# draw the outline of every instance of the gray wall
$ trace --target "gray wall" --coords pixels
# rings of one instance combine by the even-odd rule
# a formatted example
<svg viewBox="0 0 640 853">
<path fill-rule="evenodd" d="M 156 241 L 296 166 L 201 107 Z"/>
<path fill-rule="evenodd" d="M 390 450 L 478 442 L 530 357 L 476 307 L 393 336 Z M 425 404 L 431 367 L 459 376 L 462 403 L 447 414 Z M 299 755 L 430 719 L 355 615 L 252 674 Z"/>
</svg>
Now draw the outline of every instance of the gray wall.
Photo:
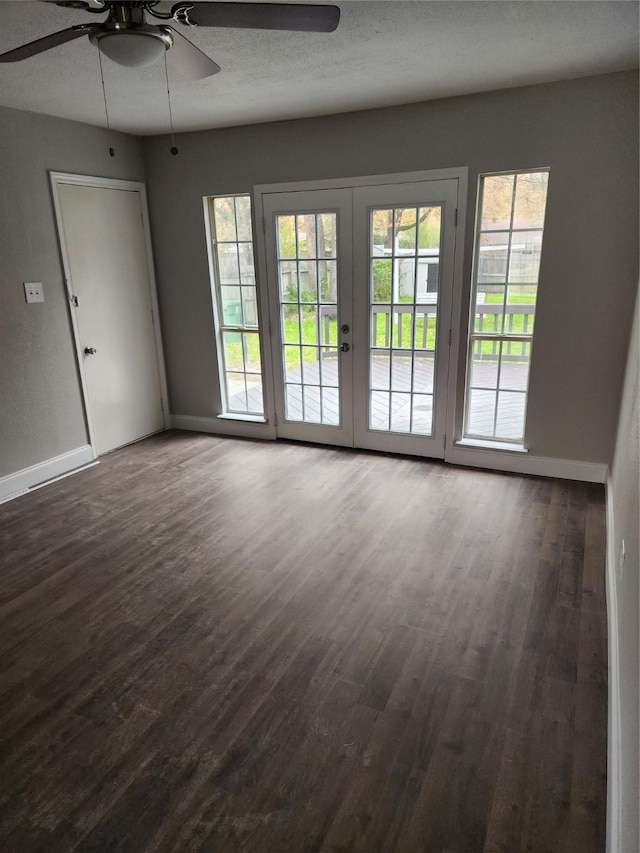
<svg viewBox="0 0 640 853">
<path fill-rule="evenodd" d="M 612 540 L 611 550 L 614 566 L 618 565 L 622 540 L 624 539 L 626 557 L 621 577 L 617 577 L 616 590 L 618 626 L 619 684 L 621 758 L 620 777 L 621 821 L 619 851 L 635 851 L 640 849 L 638 818 L 638 805 L 640 794 L 638 771 L 640 706 L 639 701 L 639 599 L 640 549 L 639 540 L 640 506 L 639 490 L 640 482 L 640 295 L 639 291 L 632 337 L 629 351 L 612 474 L 610 499 L 613 505 L 613 530 L 607 531 Z"/>
<path fill-rule="evenodd" d="M 637 277 L 638 187 L 637 74 L 625 73 L 401 107 L 179 136 L 180 156 L 171 158 L 167 137 L 143 140 L 172 407 L 175 413 L 213 417 L 220 409 L 201 198 L 206 194 L 251 191 L 253 184 L 327 178 L 469 165 L 468 222 L 473 222 L 477 173 L 549 165 L 551 173 L 537 333 L 533 356 L 527 442 L 533 454 L 605 463 L 612 460 L 621 388 Z M 47 172 L 53 170 L 143 180 L 142 143 L 116 134 L 117 158 L 108 157 L 106 133 L 102 129 L 3 108 L 0 115 L 0 477 L 78 447 L 87 441 Z M 24 279 L 44 282 L 45 303 L 27 306 L 22 289 Z M 464 276 L 467 287 L 470 275 L 472 227 L 468 227 Z"/>
<path fill-rule="evenodd" d="M 168 137 L 145 138 L 144 147 L 172 412 L 211 418 L 220 411 L 201 197 L 212 194 L 251 191 L 255 184 L 355 176 L 469 165 L 470 175 L 464 279 L 468 289 L 471 265 L 476 181 L 479 172 L 551 166 L 551 172 L 535 346 L 532 361 L 526 444 L 535 455 L 610 463 L 613 451 L 619 400 L 637 276 L 638 188 L 638 75 L 631 72 L 379 110 L 181 135 L 179 157 L 170 157 Z"/>
<path fill-rule="evenodd" d="M 139 180 L 145 179 L 140 140 L 114 133 L 115 158 L 109 157 L 107 132 L 87 125 L 0 107 L 0 337 L 0 477 L 85 445 L 88 441 L 54 217 L 48 170 Z M 22 281 L 43 281 L 45 303 L 26 305 Z"/>
</svg>

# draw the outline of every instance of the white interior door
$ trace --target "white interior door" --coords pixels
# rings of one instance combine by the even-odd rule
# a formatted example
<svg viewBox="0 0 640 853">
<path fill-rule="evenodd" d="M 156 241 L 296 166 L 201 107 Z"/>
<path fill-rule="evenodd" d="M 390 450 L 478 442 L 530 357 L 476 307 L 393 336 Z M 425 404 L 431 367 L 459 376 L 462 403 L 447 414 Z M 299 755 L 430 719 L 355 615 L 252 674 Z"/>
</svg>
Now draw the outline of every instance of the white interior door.
<svg viewBox="0 0 640 853">
<path fill-rule="evenodd" d="M 277 424 L 277 436 L 440 458 L 444 457 L 453 290 L 458 182 L 457 178 L 266 194 L 262 195 Z"/>
<path fill-rule="evenodd" d="M 56 184 L 60 232 L 76 328 L 93 442 L 99 455 L 165 428 L 158 353 L 153 317 L 150 273 L 140 191 L 61 183 Z"/>
</svg>

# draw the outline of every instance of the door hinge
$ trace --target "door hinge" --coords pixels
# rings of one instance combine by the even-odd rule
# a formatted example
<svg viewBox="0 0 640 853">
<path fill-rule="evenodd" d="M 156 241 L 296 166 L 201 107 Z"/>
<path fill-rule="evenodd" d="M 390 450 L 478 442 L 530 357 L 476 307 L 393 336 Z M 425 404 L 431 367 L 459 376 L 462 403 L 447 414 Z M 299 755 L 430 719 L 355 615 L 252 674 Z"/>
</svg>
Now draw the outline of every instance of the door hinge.
<svg viewBox="0 0 640 853">
<path fill-rule="evenodd" d="M 450 327 L 448 335 L 448 340 L 449 346 L 451 346 L 452 340 L 452 330 Z"/>
<path fill-rule="evenodd" d="M 165 409 L 163 400 L 161 399 L 160 402 L 161 410 L 164 414 Z"/>
<path fill-rule="evenodd" d="M 277 427 L 278 425 L 278 420 L 277 415 L 275 412 L 273 418 L 274 422 L 274 426 Z"/>
<path fill-rule="evenodd" d="M 262 227 L 263 233 L 266 233 L 266 222 L 265 217 L 262 217 Z"/>
<path fill-rule="evenodd" d="M 447 438 L 446 433 L 443 437 L 443 449 L 446 450 L 447 444 Z"/>
<path fill-rule="evenodd" d="M 78 307 L 79 305 L 78 297 L 76 295 L 72 295 L 74 296 L 71 296 L 71 301 L 74 306 L 74 307 Z"/>
<path fill-rule="evenodd" d="M 458 208 L 455 209 L 454 222 L 455 226 L 457 226 L 458 222 Z"/>
<path fill-rule="evenodd" d="M 268 333 L 270 337 L 272 334 L 272 325 L 270 319 L 268 322 Z"/>
</svg>

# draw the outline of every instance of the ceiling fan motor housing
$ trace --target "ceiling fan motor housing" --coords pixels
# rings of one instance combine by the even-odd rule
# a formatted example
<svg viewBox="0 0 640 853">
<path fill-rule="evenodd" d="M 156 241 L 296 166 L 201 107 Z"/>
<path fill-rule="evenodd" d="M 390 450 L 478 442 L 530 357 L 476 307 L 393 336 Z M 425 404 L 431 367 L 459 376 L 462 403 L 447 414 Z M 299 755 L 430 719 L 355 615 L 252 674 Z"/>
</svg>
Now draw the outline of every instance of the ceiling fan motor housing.
<svg viewBox="0 0 640 853">
<path fill-rule="evenodd" d="M 90 41 L 95 45 L 109 58 L 121 65 L 128 67 L 143 67 L 157 61 L 173 44 L 173 39 L 169 28 L 147 24 L 144 18 L 144 8 L 146 4 L 119 4 L 111 6 L 108 20 L 93 27 L 89 33 Z"/>
</svg>

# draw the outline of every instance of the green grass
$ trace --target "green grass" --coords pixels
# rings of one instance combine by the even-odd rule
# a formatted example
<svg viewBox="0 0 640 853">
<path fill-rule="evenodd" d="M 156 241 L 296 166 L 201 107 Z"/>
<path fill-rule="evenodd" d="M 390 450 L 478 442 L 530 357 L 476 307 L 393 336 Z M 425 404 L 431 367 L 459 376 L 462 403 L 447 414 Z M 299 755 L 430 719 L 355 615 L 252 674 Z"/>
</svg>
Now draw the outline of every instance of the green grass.
<svg viewBox="0 0 640 853">
<path fill-rule="evenodd" d="M 481 331 L 477 318 L 475 327 L 477 332 L 502 333 L 502 315 L 491 315 L 484 318 L 484 323 Z M 508 290 L 507 305 L 535 305 L 536 293 L 515 293 Z M 505 319 L 505 325 L 504 332 L 510 334 L 521 334 L 525 332 L 524 324 L 525 314 L 512 314 L 512 320 Z M 485 293 L 485 304 L 491 304 L 502 305 L 504 295 L 500 293 Z M 499 345 L 489 342 L 482 342 L 480 351 L 484 355 L 497 354 L 499 350 Z M 510 355 L 519 356 L 526 355 L 528 349 L 524 344 L 510 343 Z M 532 319 L 530 315 L 527 320 L 526 334 L 531 334 L 533 330 Z M 478 345 L 476 345 L 476 354 L 478 351 Z"/>
<path fill-rule="evenodd" d="M 333 349 L 337 348 L 338 338 L 338 325 L 336 320 L 331 319 L 328 324 L 328 343 L 325 339 L 327 327 L 323 321 L 321 329 L 322 338 L 318 342 L 315 318 L 303 319 L 301 326 L 294 320 L 284 320 L 284 343 L 295 346 L 316 345 L 327 346 Z M 411 337 L 411 324 L 412 318 L 408 315 L 400 315 L 401 329 L 398 322 L 393 323 L 393 334 L 394 348 L 400 348 L 410 351 Z M 376 341 L 379 346 L 385 346 L 385 315 L 377 315 Z M 426 349 L 435 349 L 435 323 L 432 317 L 427 329 Z M 298 356 L 296 350 L 289 347 L 286 351 L 287 367 L 293 367 L 297 366 Z M 417 342 L 422 345 L 424 326 L 424 319 L 420 317 L 416 320 L 415 336 Z M 303 350 L 303 361 L 312 363 L 316 357 L 315 350 L 309 348 Z M 402 347 L 398 347 L 399 330 L 402 332 Z"/>
<path fill-rule="evenodd" d="M 313 312 L 306 311 L 307 316 L 300 325 L 296 319 L 284 319 L 284 343 L 290 345 L 286 351 L 287 368 L 295 368 L 298 364 L 297 346 L 301 345 L 309 347 L 303 350 L 303 359 L 307 364 L 316 360 L 316 352 L 310 345 L 321 345 L 336 349 L 338 340 L 338 325 L 336 319 L 330 319 L 328 325 L 329 337 L 328 344 L 324 339 L 326 326 L 323 320 L 322 327 L 322 340 L 318 342 L 315 317 Z M 225 359 L 227 371 L 243 370 L 242 345 L 240 333 L 228 335 L 225 344 Z M 257 333 L 246 333 L 247 364 L 248 370 L 260 372 L 260 351 Z M 400 315 L 403 349 L 410 351 L 411 335 L 411 317 L 407 315 Z M 509 293 L 509 304 L 534 304 L 536 295 Z M 426 349 L 435 350 L 436 338 L 434 317 L 430 317 L 426 339 Z M 385 316 L 381 314 L 377 317 L 377 334 L 376 341 L 379 346 L 385 346 Z M 524 314 L 514 314 L 513 319 L 513 334 L 523 333 L 524 328 Z M 418 343 L 422 345 L 425 318 L 418 317 L 416 321 L 415 336 Z M 485 304 L 501 304 L 501 293 L 487 293 L 485 299 Z M 489 333 L 499 331 L 494 326 L 495 321 L 486 317 L 484 331 Z M 511 346 L 511 355 L 523 355 L 523 345 L 514 342 Z M 492 354 L 494 344 L 485 341 L 482 345 L 482 354 L 487 355 Z M 393 327 L 394 348 L 398 348 L 398 322 L 394 322 Z M 527 332 L 532 330 L 530 318 Z M 402 302 L 411 302 L 406 297 Z"/>
</svg>

